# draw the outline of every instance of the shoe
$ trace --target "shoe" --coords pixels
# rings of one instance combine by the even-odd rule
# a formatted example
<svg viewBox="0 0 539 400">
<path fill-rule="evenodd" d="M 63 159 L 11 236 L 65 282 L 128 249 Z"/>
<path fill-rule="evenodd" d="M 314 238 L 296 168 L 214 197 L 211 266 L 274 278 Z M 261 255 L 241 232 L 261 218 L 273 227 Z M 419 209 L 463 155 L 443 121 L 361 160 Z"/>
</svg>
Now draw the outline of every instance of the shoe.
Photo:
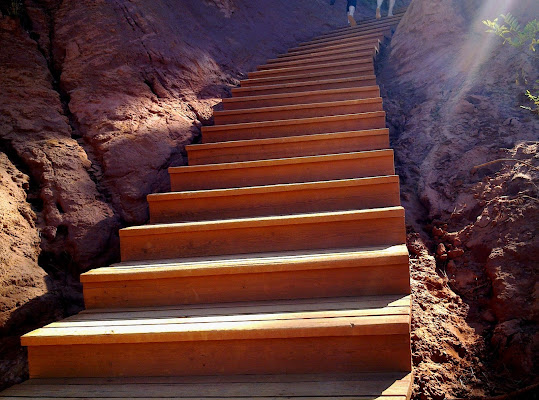
<svg viewBox="0 0 539 400">
<path fill-rule="evenodd" d="M 334 5 L 335 4 L 335 0 L 330 0 L 330 5 Z"/>
<path fill-rule="evenodd" d="M 376 11 L 376 19 L 380 19 L 381 17 L 381 12 L 380 8 L 377 8 Z"/>
<path fill-rule="evenodd" d="M 353 27 L 357 26 L 357 24 L 355 20 L 352 15 L 348 15 L 348 21 L 351 27 Z"/>
<path fill-rule="evenodd" d="M 388 17 L 393 17 L 394 16 L 392 12 L 388 12 Z"/>
</svg>

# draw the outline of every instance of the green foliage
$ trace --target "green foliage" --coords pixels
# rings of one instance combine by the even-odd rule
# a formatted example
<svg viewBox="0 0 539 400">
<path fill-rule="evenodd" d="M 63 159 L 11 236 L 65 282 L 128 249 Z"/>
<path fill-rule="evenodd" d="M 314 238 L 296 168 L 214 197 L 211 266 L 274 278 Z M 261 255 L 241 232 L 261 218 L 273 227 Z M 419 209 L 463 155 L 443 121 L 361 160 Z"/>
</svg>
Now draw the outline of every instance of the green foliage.
<svg viewBox="0 0 539 400">
<path fill-rule="evenodd" d="M 527 45 L 530 50 L 534 52 L 536 51 L 536 47 L 539 43 L 538 37 L 539 33 L 539 21 L 536 19 L 527 23 L 523 29 L 515 17 L 508 13 L 493 20 L 494 21 L 488 20 L 481 21 L 489 28 L 487 32 L 496 34 L 498 36 L 504 39 L 504 44 L 508 43 L 514 47 L 519 48 L 525 45 Z M 504 21 L 504 23 L 500 25 L 499 20 L 501 17 Z"/>
<path fill-rule="evenodd" d="M 534 95 L 528 90 L 526 90 L 526 95 L 530 101 L 534 103 L 534 107 L 525 106 L 521 106 L 521 108 L 528 110 L 533 113 L 538 115 L 539 117 L 539 92 L 538 95 Z"/>
<path fill-rule="evenodd" d="M 507 43 L 516 48 L 525 48 L 535 54 L 537 45 L 539 45 L 539 21 L 536 19 L 527 23 L 523 29 L 515 17 L 508 13 L 493 20 L 487 20 L 481 21 L 489 28 L 487 32 L 495 34 L 504 39 L 504 44 Z M 526 96 L 533 104 L 533 106 L 519 106 L 539 116 L 539 81 L 537 81 L 533 88 L 534 94 L 529 90 L 525 91 Z M 500 17 L 504 21 L 501 25 L 499 21 Z M 523 81 L 527 82 L 525 76 Z M 519 80 L 517 77 L 517 84 Z"/>
</svg>

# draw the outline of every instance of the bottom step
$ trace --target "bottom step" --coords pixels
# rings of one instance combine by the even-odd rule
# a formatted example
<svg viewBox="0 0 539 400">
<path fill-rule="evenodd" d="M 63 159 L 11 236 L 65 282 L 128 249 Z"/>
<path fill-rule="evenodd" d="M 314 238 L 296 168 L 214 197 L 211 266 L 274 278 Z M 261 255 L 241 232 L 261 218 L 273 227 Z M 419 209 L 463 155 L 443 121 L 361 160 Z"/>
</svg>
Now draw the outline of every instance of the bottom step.
<svg viewBox="0 0 539 400">
<path fill-rule="evenodd" d="M 0 399 L 73 399 L 77 398 L 92 399 L 115 399 L 119 398 L 140 399 L 181 399 L 185 400 L 206 399 L 224 399 L 235 400 L 262 399 L 266 400 L 292 398 L 296 400 L 355 399 L 406 400 L 410 398 L 412 375 L 408 373 L 364 373 L 364 374 L 322 375 L 255 375 L 220 377 L 177 377 L 101 379 L 97 378 L 81 379 L 33 379 L 9 389 L 0 395 Z"/>
</svg>

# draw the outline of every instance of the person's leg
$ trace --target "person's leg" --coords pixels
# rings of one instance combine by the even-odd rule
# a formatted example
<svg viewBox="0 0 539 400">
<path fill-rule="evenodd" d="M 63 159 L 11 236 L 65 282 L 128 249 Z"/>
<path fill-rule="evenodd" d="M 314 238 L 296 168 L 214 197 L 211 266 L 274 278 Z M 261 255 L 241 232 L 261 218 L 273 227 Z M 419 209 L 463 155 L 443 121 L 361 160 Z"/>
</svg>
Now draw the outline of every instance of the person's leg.
<svg viewBox="0 0 539 400">
<path fill-rule="evenodd" d="M 390 0 L 389 10 L 388 13 L 388 17 L 394 16 L 393 15 L 393 9 L 395 4 L 395 0 Z"/>
<path fill-rule="evenodd" d="M 355 20 L 354 17 L 355 10 L 355 6 L 351 5 L 348 8 L 347 18 L 349 23 L 352 27 L 357 25 Z"/>
<path fill-rule="evenodd" d="M 383 0 L 377 0 L 376 18 L 376 19 L 380 19 L 381 17 L 381 7 Z"/>
</svg>

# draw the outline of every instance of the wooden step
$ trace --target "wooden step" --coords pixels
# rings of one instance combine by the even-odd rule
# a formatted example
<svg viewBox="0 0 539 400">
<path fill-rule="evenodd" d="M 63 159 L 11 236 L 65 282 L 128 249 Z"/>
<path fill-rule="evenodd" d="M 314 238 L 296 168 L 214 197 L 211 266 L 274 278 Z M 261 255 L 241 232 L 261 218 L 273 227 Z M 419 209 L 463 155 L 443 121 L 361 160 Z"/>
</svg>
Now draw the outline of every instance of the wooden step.
<svg viewBox="0 0 539 400">
<path fill-rule="evenodd" d="M 303 118 L 282 120 L 243 123 L 211 126 L 206 126 L 202 128 L 202 138 L 204 143 L 209 143 L 222 142 L 236 140 L 244 140 L 304 135 L 347 131 L 385 128 L 385 112 L 381 111 L 363 113 L 318 117 Z"/>
<path fill-rule="evenodd" d="M 390 294 L 410 294 L 408 254 L 405 244 L 375 249 L 344 249 L 328 251 L 304 251 L 257 254 L 157 261 L 119 263 L 107 268 L 96 269 L 81 275 L 81 281 L 84 286 L 84 301 L 87 309 L 101 308 L 140 307 L 223 302 L 251 301 Z"/>
<path fill-rule="evenodd" d="M 388 128 L 378 129 L 298 136 L 263 139 L 245 140 L 191 145 L 186 146 L 189 161 L 189 165 L 200 165 L 287 158 L 346 153 L 385 149 L 389 148 L 389 133 Z"/>
<path fill-rule="evenodd" d="M 358 178 L 362 177 L 392 175 L 394 174 L 393 156 L 393 149 L 359 152 L 264 160 L 248 161 L 244 162 L 175 167 L 169 168 L 172 191 L 188 191 L 282 184 Z"/>
<path fill-rule="evenodd" d="M 22 337 L 22 344 L 28 347 L 30 378 L 211 375 L 339 373 L 410 371 L 410 296 L 391 296 L 353 297 L 187 306 L 109 310 L 88 310 L 60 322 L 53 323 Z"/>
<path fill-rule="evenodd" d="M 325 46 L 319 49 L 299 49 L 292 52 L 277 56 L 281 59 L 287 60 L 317 57 L 323 55 L 334 54 L 337 59 L 339 54 L 345 54 L 354 51 L 361 51 L 366 48 L 370 49 L 374 48 L 377 52 L 381 42 L 386 37 L 380 37 L 376 38 L 372 38 L 366 41 L 358 43 L 353 43 L 337 44 Z"/>
<path fill-rule="evenodd" d="M 163 193 L 149 195 L 148 200 L 150 211 L 150 223 L 159 223 L 212 220 L 261 216 L 297 214 L 304 212 L 311 213 L 318 212 L 394 206 L 400 205 L 398 176 L 388 176 L 329 181 L 264 186 L 228 189 Z"/>
<path fill-rule="evenodd" d="M 323 90 L 340 89 L 363 87 L 376 85 L 376 75 L 368 75 L 366 76 L 355 76 L 350 78 L 328 79 L 321 79 L 317 81 L 269 85 L 261 86 L 255 86 L 235 88 L 231 89 L 234 96 L 249 96 L 270 95 L 277 94 L 298 93 Z"/>
<path fill-rule="evenodd" d="M 380 90 L 378 86 L 368 86 L 364 87 L 357 87 L 340 89 L 318 90 L 307 92 L 290 93 L 270 95 L 235 97 L 223 99 L 223 106 L 224 110 L 242 110 L 255 108 L 315 103 L 372 98 L 380 97 Z"/>
<path fill-rule="evenodd" d="M 178 223 L 132 227 L 120 230 L 121 253 L 122 261 L 134 261 L 219 255 L 335 248 L 381 246 L 401 244 L 405 242 L 404 211 L 401 206 L 373 209 L 284 216 L 261 217 L 230 220 Z"/>
<path fill-rule="evenodd" d="M 376 39 L 372 39 L 374 40 L 352 44 L 343 48 L 332 49 L 313 52 L 313 51 L 298 52 L 297 54 L 291 54 L 285 53 L 277 56 L 277 58 L 268 60 L 267 63 L 269 65 L 275 63 L 303 60 L 311 60 L 320 57 L 332 57 L 338 59 L 342 56 L 352 53 L 354 54 L 366 52 L 371 52 L 378 53 L 380 45 L 380 40 Z"/>
<path fill-rule="evenodd" d="M 278 59 L 268 60 L 267 64 L 261 65 L 256 68 L 259 70 L 265 70 L 277 68 L 298 66 L 305 65 L 310 65 L 327 62 L 333 62 L 337 60 L 343 61 L 361 58 L 372 58 L 377 52 L 376 46 L 372 45 L 371 47 L 358 50 L 355 48 L 351 50 L 326 53 L 320 53 L 317 55 L 310 55 L 310 57 L 302 56 L 296 56 L 296 58 L 290 57 L 290 59 L 284 59 L 280 58 Z"/>
<path fill-rule="evenodd" d="M 365 38 L 369 38 L 375 36 L 379 34 L 385 35 L 387 32 L 391 32 L 392 27 L 396 24 L 389 24 L 385 25 L 382 25 L 359 31 L 349 32 L 329 37 L 316 38 L 310 41 L 299 44 L 296 48 L 290 49 L 304 48 L 311 47 L 315 45 L 319 45 L 332 43 L 334 44 L 344 42 L 353 39 L 356 41 L 360 42 L 365 40 Z"/>
<path fill-rule="evenodd" d="M 364 113 L 368 112 L 383 111 L 382 97 L 377 98 L 349 100 L 320 103 L 291 105 L 228 111 L 218 111 L 214 112 L 214 119 L 215 125 L 237 124 L 240 123 L 269 121 L 328 116 Z"/>
<path fill-rule="evenodd" d="M 372 400 L 409 400 L 412 386 L 412 375 L 408 373 L 356 373 L 352 374 L 278 375 L 252 375 L 224 377 L 176 377 L 98 378 L 78 378 L 34 379 L 13 387 L 0 394 L 1 400 L 41 399 L 131 399 L 208 400 L 212 399 L 239 400 L 273 400 L 284 399 L 307 400 L 349 400 L 353 399 Z"/>
<path fill-rule="evenodd" d="M 369 64 L 365 64 L 353 66 L 349 66 L 346 68 L 334 70 L 327 70 L 319 72 L 313 72 L 292 74 L 272 76 L 261 78 L 251 78 L 243 80 L 240 83 L 241 87 L 245 87 L 269 85 L 308 82 L 315 82 L 321 79 L 328 79 L 349 78 L 359 76 L 374 75 L 374 62 Z"/>
<path fill-rule="evenodd" d="M 373 65 L 373 59 L 372 54 L 366 57 L 357 57 L 350 60 L 333 60 L 329 62 L 318 62 L 312 65 L 306 64 L 298 66 L 266 69 L 248 73 L 248 78 L 250 79 L 270 77 L 283 77 L 289 75 L 296 75 L 300 73 L 305 74 L 319 72 L 324 72 L 333 73 L 339 71 L 368 66 Z"/>
<path fill-rule="evenodd" d="M 351 32 L 357 31 L 369 27 L 377 26 L 385 21 L 397 24 L 401 21 L 400 20 L 406 11 L 401 12 L 394 12 L 394 17 L 385 17 L 382 19 L 370 19 L 358 21 L 360 23 L 355 27 L 351 27 L 349 26 L 333 30 L 327 33 L 318 36 L 318 38 L 329 37 L 335 35 Z"/>
<path fill-rule="evenodd" d="M 340 48 L 342 49 L 359 42 L 368 42 L 374 40 L 378 40 L 382 41 L 386 38 L 391 36 L 392 32 L 391 28 L 387 28 L 379 31 L 363 35 L 359 38 L 355 37 L 320 43 L 316 43 L 307 45 L 299 46 L 298 47 L 289 49 L 288 54 L 304 54 L 304 52 L 315 51 L 320 51 Z"/>
<path fill-rule="evenodd" d="M 360 38 L 366 34 L 377 32 L 384 29 L 390 29 L 396 26 L 401 19 L 392 19 L 390 20 L 386 19 L 374 25 L 360 25 L 353 29 L 348 30 L 340 32 L 337 32 L 319 36 L 309 41 L 305 42 L 299 44 L 299 46 L 309 45 L 310 44 L 333 40 L 333 41 L 351 37 L 358 37 Z"/>
</svg>

